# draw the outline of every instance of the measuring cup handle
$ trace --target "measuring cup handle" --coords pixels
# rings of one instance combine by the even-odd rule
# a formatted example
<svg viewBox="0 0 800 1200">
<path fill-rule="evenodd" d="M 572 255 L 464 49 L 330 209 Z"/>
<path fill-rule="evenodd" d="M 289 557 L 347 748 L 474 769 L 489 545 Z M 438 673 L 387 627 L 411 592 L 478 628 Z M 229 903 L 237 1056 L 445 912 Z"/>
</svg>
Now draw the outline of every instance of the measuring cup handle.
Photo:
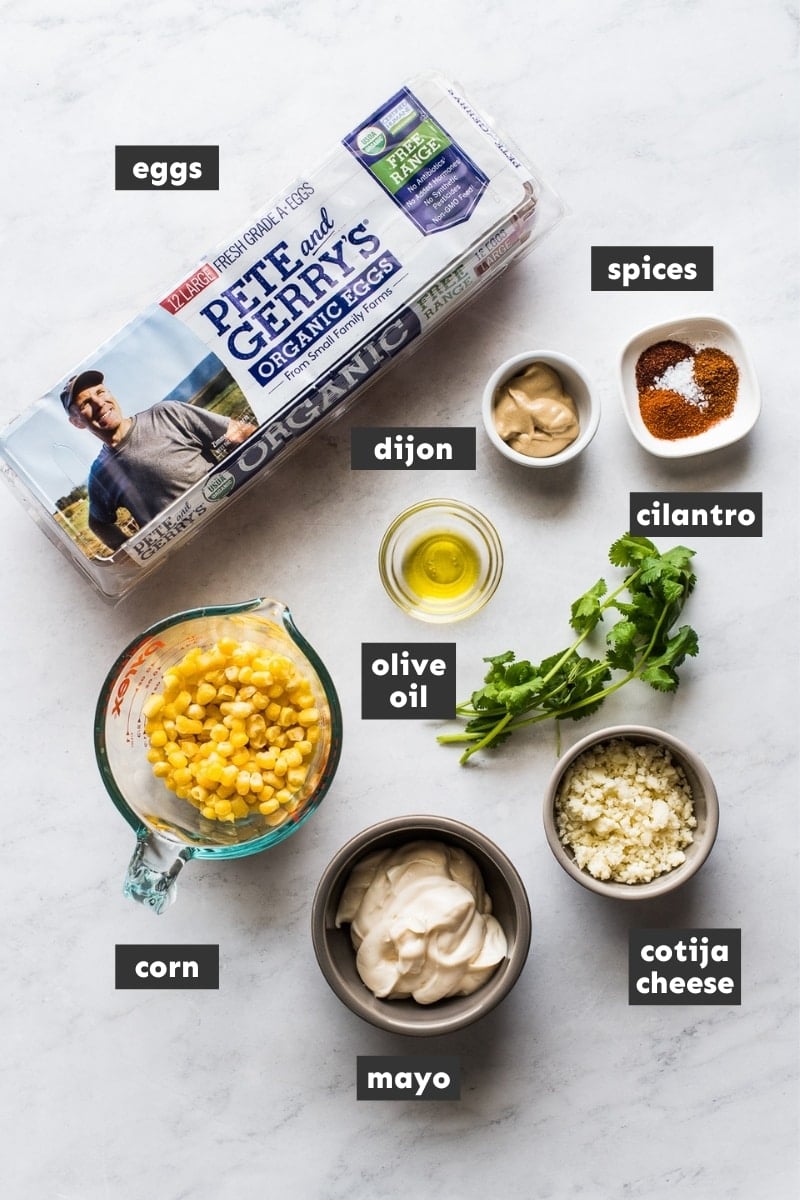
<svg viewBox="0 0 800 1200">
<path fill-rule="evenodd" d="M 176 856 L 173 847 L 157 838 L 152 833 L 138 838 L 134 853 L 131 859 L 123 886 L 123 894 L 151 909 L 157 914 L 161 914 L 175 900 L 177 875 L 191 856 L 191 849 L 182 849 Z"/>
</svg>

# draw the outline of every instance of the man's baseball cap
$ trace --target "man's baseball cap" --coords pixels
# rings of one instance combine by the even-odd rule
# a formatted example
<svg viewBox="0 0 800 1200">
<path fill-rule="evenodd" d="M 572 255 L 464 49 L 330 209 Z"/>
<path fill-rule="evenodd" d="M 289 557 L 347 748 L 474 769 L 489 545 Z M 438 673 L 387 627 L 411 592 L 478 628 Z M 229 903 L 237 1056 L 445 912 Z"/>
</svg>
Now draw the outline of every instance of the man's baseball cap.
<svg viewBox="0 0 800 1200">
<path fill-rule="evenodd" d="M 60 394 L 60 398 L 65 410 L 68 411 L 76 396 L 87 387 L 95 386 L 104 381 L 104 375 L 96 370 L 87 370 L 74 376 L 68 381 Z"/>
</svg>

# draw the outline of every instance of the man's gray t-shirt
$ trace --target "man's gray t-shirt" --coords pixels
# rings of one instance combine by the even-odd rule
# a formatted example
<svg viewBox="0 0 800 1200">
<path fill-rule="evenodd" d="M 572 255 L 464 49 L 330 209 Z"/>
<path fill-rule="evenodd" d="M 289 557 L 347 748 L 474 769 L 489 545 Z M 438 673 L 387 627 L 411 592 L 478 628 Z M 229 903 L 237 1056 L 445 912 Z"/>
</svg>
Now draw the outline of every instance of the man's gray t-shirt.
<svg viewBox="0 0 800 1200">
<path fill-rule="evenodd" d="M 181 496 L 184 491 L 203 477 L 217 460 L 211 449 L 225 435 L 229 422 L 226 418 L 186 403 L 169 401 L 160 403 L 134 416 L 132 428 L 117 447 L 104 446 L 90 469 L 88 485 L 90 519 L 109 524 L 116 522 L 118 507 L 127 508 L 141 527 Z"/>
</svg>

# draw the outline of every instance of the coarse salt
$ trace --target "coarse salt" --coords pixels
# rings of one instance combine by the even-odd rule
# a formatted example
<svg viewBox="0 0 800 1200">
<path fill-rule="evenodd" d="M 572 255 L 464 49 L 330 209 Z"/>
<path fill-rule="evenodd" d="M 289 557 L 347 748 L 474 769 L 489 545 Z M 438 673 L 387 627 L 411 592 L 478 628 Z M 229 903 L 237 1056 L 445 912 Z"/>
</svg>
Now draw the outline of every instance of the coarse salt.
<svg viewBox="0 0 800 1200">
<path fill-rule="evenodd" d="M 694 374 L 694 359 L 688 357 L 669 367 L 651 386 L 655 389 L 669 390 L 676 392 L 693 405 L 703 410 L 708 407 L 708 402 L 702 390 L 697 383 Z"/>
</svg>

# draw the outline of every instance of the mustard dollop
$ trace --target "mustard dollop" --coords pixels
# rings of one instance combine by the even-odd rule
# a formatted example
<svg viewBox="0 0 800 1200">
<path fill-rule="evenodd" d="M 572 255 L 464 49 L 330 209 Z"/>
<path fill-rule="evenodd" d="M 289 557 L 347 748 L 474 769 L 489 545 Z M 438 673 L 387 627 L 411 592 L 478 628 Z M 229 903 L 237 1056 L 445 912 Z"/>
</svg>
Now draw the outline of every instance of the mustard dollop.
<svg viewBox="0 0 800 1200">
<path fill-rule="evenodd" d="M 551 457 L 568 447 L 579 436 L 580 426 L 576 404 L 571 396 L 566 393 L 561 378 L 555 370 L 541 362 L 535 362 L 500 386 L 495 395 L 493 418 L 499 436 L 517 452 L 532 457 Z"/>
</svg>

